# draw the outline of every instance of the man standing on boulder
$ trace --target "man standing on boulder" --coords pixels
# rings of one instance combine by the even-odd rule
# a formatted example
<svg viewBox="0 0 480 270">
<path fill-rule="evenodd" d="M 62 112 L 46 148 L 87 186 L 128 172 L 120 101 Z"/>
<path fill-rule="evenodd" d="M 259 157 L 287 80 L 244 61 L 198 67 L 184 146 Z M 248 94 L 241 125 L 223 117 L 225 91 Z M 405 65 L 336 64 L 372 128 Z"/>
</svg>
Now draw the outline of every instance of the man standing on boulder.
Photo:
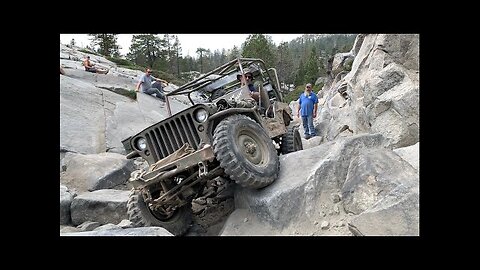
<svg viewBox="0 0 480 270">
<path fill-rule="evenodd" d="M 306 140 L 312 137 L 316 136 L 316 132 L 315 128 L 313 124 L 313 120 L 317 114 L 318 104 L 318 100 L 317 95 L 313 93 L 312 88 L 312 84 L 307 83 L 304 93 L 301 94 L 299 98 L 299 104 L 297 112 L 297 117 L 302 119 L 304 130 L 304 136 Z"/>
<path fill-rule="evenodd" d="M 136 89 L 137 93 L 141 87 L 141 92 L 151 95 L 155 94 L 157 98 L 162 99 L 160 100 L 165 101 L 165 96 L 163 92 L 163 87 L 162 83 L 164 83 L 168 85 L 167 81 L 161 79 L 157 79 L 152 76 L 151 77 L 152 71 L 152 70 L 148 68 L 147 67 L 146 71 L 141 77 L 136 87 Z M 153 84 L 152 86 L 152 81 L 156 81 Z"/>
</svg>

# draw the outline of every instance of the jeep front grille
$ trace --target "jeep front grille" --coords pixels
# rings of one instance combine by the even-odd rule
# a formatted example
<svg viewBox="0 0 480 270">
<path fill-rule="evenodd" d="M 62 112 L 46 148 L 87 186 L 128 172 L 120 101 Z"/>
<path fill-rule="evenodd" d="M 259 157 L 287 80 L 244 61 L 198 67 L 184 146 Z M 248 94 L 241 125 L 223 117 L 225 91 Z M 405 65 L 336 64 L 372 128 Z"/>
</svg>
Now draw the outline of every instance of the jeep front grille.
<svg viewBox="0 0 480 270">
<path fill-rule="evenodd" d="M 198 146 L 200 142 L 200 138 L 197 132 L 192 115 L 190 113 L 186 114 L 182 114 L 177 116 L 173 116 L 169 119 L 164 121 L 148 130 L 145 135 L 148 147 L 150 150 L 155 162 L 166 157 L 182 147 L 184 143 L 188 143 L 196 150 L 198 150 Z"/>
</svg>

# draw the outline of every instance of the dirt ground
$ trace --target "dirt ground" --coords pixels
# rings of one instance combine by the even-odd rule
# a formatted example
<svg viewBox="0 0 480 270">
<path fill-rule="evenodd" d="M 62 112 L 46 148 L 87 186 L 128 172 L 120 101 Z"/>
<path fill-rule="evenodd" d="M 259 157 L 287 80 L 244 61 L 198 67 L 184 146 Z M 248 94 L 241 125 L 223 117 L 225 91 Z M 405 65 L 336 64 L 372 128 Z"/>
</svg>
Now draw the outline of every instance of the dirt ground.
<svg viewBox="0 0 480 270">
<path fill-rule="evenodd" d="M 234 184 L 230 181 L 221 177 L 216 178 L 208 181 L 201 197 L 194 199 L 192 203 L 192 209 L 194 214 L 193 223 L 186 236 L 215 236 L 219 234 L 227 218 L 235 209 L 233 197 L 234 191 Z"/>
<path fill-rule="evenodd" d="M 194 215 L 193 222 L 192 226 L 185 236 L 218 236 L 222 229 L 224 224 L 228 217 L 234 210 L 234 203 L 233 198 L 229 198 L 225 200 L 207 207 L 202 211 Z"/>
</svg>

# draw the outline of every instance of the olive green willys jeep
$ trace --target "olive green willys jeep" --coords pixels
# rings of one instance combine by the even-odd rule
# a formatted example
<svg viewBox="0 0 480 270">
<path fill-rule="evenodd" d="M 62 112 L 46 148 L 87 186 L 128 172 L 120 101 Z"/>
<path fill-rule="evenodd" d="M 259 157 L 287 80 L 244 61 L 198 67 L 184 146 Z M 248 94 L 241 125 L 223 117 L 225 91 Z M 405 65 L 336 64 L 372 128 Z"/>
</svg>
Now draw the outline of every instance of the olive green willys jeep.
<svg viewBox="0 0 480 270">
<path fill-rule="evenodd" d="M 260 189 L 273 183 L 278 176 L 280 164 L 278 155 L 302 150 L 302 143 L 297 126 L 291 126 L 292 113 L 288 104 L 282 102 L 279 80 L 275 68 L 267 69 L 263 60 L 250 58 L 238 58 L 227 63 L 192 81 L 166 94 L 166 107 L 171 116 L 161 121 L 122 141 L 127 153 L 127 158 L 143 157 L 149 164 L 149 169 L 132 172 L 129 182 L 133 187 L 127 205 L 128 217 L 134 226 L 158 226 L 163 227 L 175 235 L 183 235 L 188 229 L 192 220 L 191 201 L 199 196 L 203 190 L 207 181 L 220 176 L 227 178 L 246 188 Z M 184 94 L 192 104 L 189 108 L 172 115 L 170 109 L 170 99 Z M 258 101 L 251 97 L 249 87 L 238 79 L 247 72 L 253 74 L 256 89 L 259 93 Z"/>
</svg>

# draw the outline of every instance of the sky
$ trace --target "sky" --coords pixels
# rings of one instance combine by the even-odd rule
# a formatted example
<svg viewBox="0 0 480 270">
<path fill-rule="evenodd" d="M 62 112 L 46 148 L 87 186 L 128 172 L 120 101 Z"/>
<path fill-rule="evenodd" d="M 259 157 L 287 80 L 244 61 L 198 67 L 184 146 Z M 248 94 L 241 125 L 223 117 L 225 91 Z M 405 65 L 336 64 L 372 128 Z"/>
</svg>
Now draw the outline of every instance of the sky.
<svg viewBox="0 0 480 270">
<path fill-rule="evenodd" d="M 239 49 L 244 41 L 245 41 L 249 34 L 171 34 L 174 35 L 178 35 L 182 51 L 183 56 L 189 55 L 193 57 L 197 57 L 196 50 L 198 48 L 202 48 L 209 49 L 212 53 L 216 50 L 226 49 L 231 49 L 236 45 Z M 73 37 L 77 46 L 81 47 L 85 47 L 91 43 L 88 34 L 60 34 L 60 42 L 63 44 L 69 44 Z M 133 34 L 118 34 L 117 44 L 121 46 L 120 52 L 123 56 L 128 52 Z M 303 35 L 301 34 L 266 34 L 272 37 L 273 42 L 278 45 L 282 42 L 287 42 Z"/>
</svg>

